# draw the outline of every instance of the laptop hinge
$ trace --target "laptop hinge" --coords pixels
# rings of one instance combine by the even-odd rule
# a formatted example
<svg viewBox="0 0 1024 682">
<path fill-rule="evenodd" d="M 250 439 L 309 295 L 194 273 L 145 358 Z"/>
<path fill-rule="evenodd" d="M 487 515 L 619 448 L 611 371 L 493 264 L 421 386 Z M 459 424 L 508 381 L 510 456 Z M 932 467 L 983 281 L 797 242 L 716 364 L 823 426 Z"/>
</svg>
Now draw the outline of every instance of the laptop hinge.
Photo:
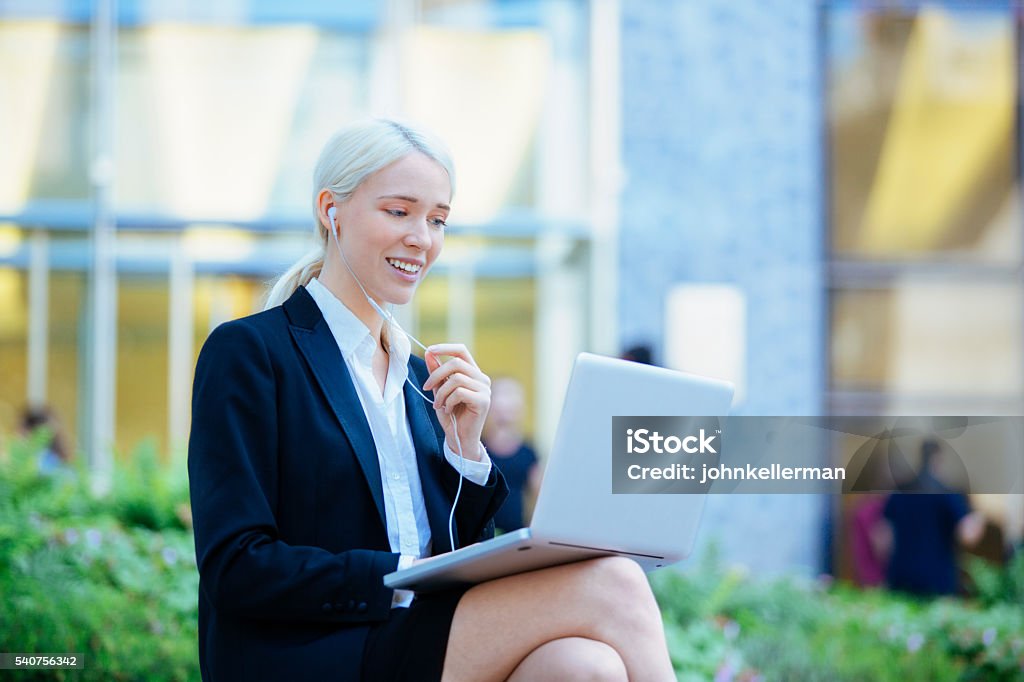
<svg viewBox="0 0 1024 682">
<path fill-rule="evenodd" d="M 548 544 L 558 546 L 606 552 L 617 554 L 655 559 L 664 559 L 664 556 L 629 552 L 621 550 L 614 550 L 598 547 L 585 546 L 576 544 L 552 541 L 549 541 Z"/>
</svg>

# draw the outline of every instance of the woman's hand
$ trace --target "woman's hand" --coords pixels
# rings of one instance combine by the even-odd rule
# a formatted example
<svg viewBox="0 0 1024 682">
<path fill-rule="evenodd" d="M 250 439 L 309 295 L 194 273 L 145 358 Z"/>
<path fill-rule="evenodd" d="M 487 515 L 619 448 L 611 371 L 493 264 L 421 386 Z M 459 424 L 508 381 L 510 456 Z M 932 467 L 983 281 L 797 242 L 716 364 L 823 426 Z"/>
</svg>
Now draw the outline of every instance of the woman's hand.
<svg viewBox="0 0 1024 682">
<path fill-rule="evenodd" d="M 462 456 L 479 462 L 481 455 L 479 445 L 484 424 L 490 405 L 490 378 L 481 371 L 465 346 L 461 344 L 438 344 L 429 347 L 425 355 L 427 366 L 431 373 L 423 386 L 424 390 L 434 391 L 434 408 L 438 419 L 444 430 L 449 448 L 454 452 L 459 452 L 452 420 L 454 414 L 458 427 L 458 440 L 463 448 Z M 451 356 L 450 360 L 440 363 L 438 356 Z"/>
</svg>

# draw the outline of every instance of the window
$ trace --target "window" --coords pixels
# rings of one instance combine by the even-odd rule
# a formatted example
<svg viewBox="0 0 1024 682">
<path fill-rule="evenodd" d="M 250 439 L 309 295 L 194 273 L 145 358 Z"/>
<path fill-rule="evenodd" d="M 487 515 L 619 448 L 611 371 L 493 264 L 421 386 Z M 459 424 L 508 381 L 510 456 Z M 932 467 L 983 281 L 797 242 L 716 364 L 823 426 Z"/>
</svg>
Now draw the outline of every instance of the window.
<svg viewBox="0 0 1024 682">
<path fill-rule="evenodd" d="M 1024 310 L 1020 274 L 1023 250 L 1019 167 L 1019 49 L 1015 11 L 1007 2 L 870 5 L 835 1 L 825 9 L 830 251 L 830 406 L 834 413 L 930 413 L 939 407 L 958 413 L 1020 413 L 1024 383 L 1021 364 L 1024 347 Z"/>
</svg>

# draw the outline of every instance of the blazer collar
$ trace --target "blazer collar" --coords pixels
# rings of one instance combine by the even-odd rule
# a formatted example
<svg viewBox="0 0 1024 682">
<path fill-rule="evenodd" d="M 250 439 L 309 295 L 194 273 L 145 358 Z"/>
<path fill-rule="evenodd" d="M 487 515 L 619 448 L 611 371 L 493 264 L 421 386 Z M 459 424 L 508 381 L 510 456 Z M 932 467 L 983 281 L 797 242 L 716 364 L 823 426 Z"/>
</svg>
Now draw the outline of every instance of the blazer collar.
<svg viewBox="0 0 1024 682">
<path fill-rule="evenodd" d="M 324 321 L 321 311 L 305 287 L 300 286 L 293 293 L 282 305 L 291 325 L 307 331 L 313 331 L 318 324 Z"/>
<path fill-rule="evenodd" d="M 352 447 L 368 485 L 384 528 L 387 523 L 383 499 L 383 488 L 377 451 L 368 422 L 336 341 L 315 301 L 304 287 L 299 287 L 283 305 L 293 339 L 304 356 Z M 438 436 L 430 419 L 427 403 L 406 383 L 403 388 L 407 417 L 417 457 L 418 468 L 433 541 L 433 554 L 448 550 L 448 509 L 438 470 L 444 463 Z M 419 381 L 414 362 L 423 362 L 414 356 L 410 356 L 408 367 L 409 378 Z"/>
</svg>

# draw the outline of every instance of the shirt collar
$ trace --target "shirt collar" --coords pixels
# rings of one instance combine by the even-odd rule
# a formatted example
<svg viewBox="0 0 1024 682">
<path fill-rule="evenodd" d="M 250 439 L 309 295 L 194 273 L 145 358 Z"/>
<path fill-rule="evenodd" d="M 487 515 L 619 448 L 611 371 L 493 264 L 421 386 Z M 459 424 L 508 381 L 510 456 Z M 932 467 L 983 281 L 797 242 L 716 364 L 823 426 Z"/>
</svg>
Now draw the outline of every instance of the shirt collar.
<svg viewBox="0 0 1024 682">
<path fill-rule="evenodd" d="M 307 291 L 312 297 L 320 309 L 329 328 L 344 356 L 348 357 L 354 354 L 361 343 L 368 339 L 372 341 L 369 330 L 361 320 L 315 277 L 306 286 Z"/>
</svg>

